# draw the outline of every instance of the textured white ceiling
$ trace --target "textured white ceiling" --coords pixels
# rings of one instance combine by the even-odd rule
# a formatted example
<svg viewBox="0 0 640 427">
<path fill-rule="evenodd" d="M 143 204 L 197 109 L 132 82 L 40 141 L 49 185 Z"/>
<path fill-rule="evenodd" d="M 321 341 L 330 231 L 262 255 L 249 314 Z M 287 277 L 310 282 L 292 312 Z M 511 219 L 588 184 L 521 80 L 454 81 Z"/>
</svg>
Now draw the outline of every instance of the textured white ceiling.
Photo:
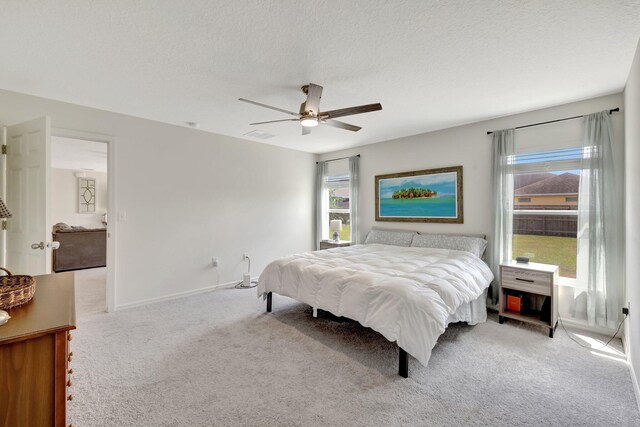
<svg viewBox="0 0 640 427">
<path fill-rule="evenodd" d="M 0 17 L 0 88 L 181 125 L 188 121 L 199 122 L 202 130 L 318 153 L 360 145 L 622 91 L 640 34 L 640 0 L 554 0 L 342 1 L 338 0 L 218 1 L 192 0 L 94 1 L 2 1 Z M 312 135 L 301 137 L 298 123 L 262 125 L 257 128 L 277 136 L 264 140 L 242 136 L 257 127 L 247 126 L 250 122 L 288 118 L 283 114 L 236 101 L 239 96 L 296 112 L 304 98 L 298 87 L 310 81 L 325 86 L 320 109 L 325 110 L 381 101 L 383 111 L 343 118 L 345 122 L 364 127 L 357 134 L 325 126 L 314 129 Z"/>
<path fill-rule="evenodd" d="M 84 171 L 107 172 L 107 144 L 103 142 L 99 142 L 62 137 L 52 136 L 51 166 L 55 168 L 75 170 L 79 172 Z"/>
</svg>

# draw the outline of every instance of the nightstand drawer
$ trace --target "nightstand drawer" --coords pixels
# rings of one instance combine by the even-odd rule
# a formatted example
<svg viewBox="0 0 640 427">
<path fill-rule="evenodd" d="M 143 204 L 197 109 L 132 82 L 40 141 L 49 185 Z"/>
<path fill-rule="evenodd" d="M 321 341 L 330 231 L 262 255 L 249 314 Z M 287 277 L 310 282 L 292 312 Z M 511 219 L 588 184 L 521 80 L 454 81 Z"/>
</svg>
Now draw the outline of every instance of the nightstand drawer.
<svg viewBox="0 0 640 427">
<path fill-rule="evenodd" d="M 330 241 L 324 240 L 320 242 L 320 249 L 322 250 L 324 249 L 328 249 L 340 247 L 346 247 L 351 245 L 351 241 Z"/>
<path fill-rule="evenodd" d="M 553 274 L 539 271 L 526 270 L 522 269 L 507 267 L 502 267 L 502 281 L 515 282 L 532 283 L 538 285 L 550 286 L 553 279 Z"/>
<path fill-rule="evenodd" d="M 551 295 L 551 290 L 553 278 L 552 274 L 546 272 L 529 270 L 507 267 L 502 267 L 501 284 L 502 287 L 512 289 L 544 295 Z"/>
</svg>

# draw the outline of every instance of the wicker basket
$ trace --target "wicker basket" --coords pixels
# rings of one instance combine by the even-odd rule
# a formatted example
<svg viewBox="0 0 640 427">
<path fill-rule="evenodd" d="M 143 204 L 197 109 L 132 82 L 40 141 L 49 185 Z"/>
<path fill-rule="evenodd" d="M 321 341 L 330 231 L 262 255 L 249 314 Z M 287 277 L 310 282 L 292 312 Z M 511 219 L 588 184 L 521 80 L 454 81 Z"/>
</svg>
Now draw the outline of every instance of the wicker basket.
<svg viewBox="0 0 640 427">
<path fill-rule="evenodd" d="M 0 269 L 6 272 L 8 276 L 0 276 L 0 309 L 9 309 L 29 302 L 33 297 L 35 293 L 35 288 L 36 282 L 34 277 L 26 275 L 14 275 L 8 270 L 0 267 Z"/>
</svg>

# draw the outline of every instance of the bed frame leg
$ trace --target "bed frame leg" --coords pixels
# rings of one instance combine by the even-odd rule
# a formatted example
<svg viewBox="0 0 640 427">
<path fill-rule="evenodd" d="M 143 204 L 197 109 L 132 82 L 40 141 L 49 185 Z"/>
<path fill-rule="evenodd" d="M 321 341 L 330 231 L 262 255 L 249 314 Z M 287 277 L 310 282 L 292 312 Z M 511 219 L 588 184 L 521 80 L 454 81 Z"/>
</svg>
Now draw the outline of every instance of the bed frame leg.
<svg viewBox="0 0 640 427">
<path fill-rule="evenodd" d="M 266 311 L 268 312 L 272 312 L 272 292 L 268 292 L 267 295 L 267 300 Z"/>
<path fill-rule="evenodd" d="M 406 378 L 408 378 L 408 356 L 407 352 L 400 347 L 398 347 L 399 349 L 399 369 L 398 373 L 401 377 Z"/>
</svg>

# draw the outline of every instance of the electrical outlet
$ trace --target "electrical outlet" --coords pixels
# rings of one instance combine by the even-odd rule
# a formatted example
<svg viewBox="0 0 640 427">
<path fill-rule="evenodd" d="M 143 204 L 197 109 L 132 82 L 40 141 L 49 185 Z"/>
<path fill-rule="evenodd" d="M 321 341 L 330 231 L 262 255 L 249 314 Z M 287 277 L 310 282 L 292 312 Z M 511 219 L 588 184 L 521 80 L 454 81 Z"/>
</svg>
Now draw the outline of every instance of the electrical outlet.
<svg viewBox="0 0 640 427">
<path fill-rule="evenodd" d="M 219 265 L 219 258 L 217 257 L 213 257 L 212 260 L 212 266 L 214 267 L 218 267 Z"/>
<path fill-rule="evenodd" d="M 624 315 L 628 315 L 629 313 L 629 309 L 630 303 L 627 303 L 629 304 L 626 307 L 622 307 L 622 314 Z"/>
<path fill-rule="evenodd" d="M 247 253 L 243 253 L 243 261 L 245 261 L 249 259 L 249 257 Z"/>
</svg>

